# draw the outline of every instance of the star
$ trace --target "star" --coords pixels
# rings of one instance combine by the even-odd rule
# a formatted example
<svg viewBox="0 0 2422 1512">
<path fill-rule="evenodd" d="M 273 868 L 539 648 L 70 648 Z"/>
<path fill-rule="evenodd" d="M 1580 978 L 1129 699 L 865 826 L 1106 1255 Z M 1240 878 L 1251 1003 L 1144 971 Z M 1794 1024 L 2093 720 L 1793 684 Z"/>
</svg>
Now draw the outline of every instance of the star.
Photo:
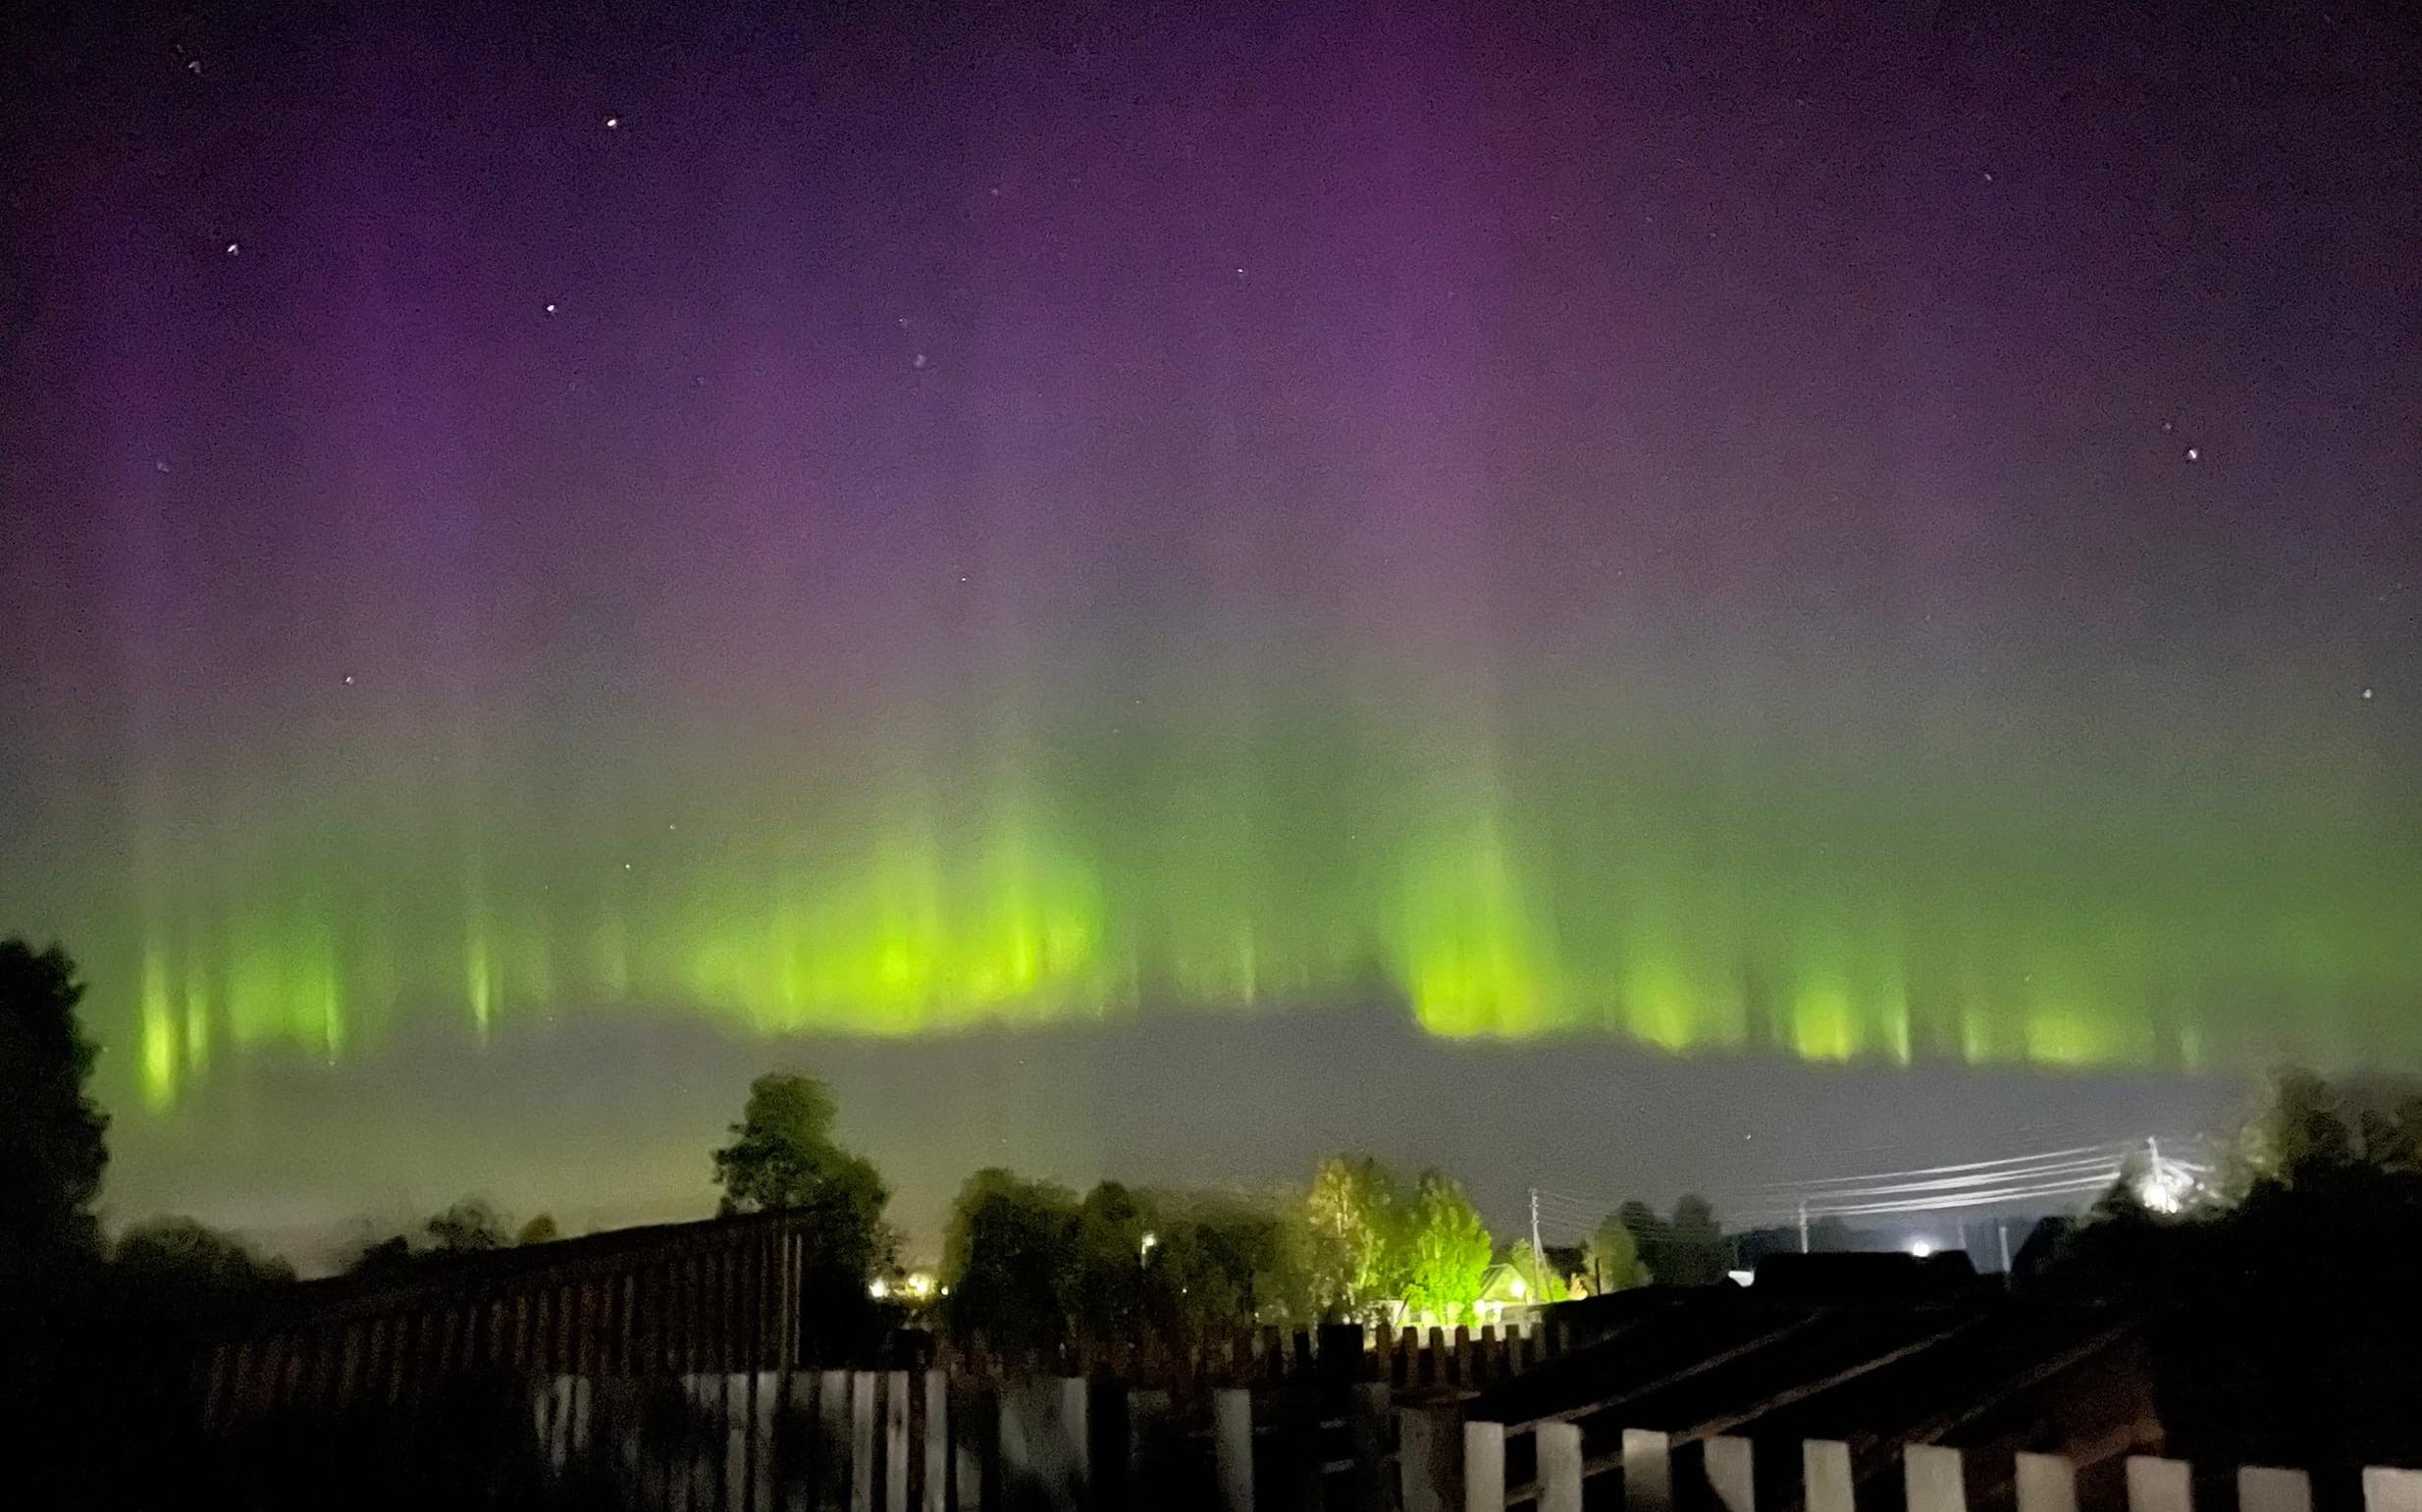
<svg viewBox="0 0 2422 1512">
<path fill-rule="evenodd" d="M 2367 702 L 2375 700 L 2375 690 L 2370 687 L 2366 687 L 2361 690 L 2360 698 Z"/>
<path fill-rule="evenodd" d="M 552 316 L 556 313 L 557 306 L 551 301 L 544 306 L 544 310 L 545 314 Z"/>
<path fill-rule="evenodd" d="M 921 351 L 915 354 L 913 361 L 913 367 L 920 369 L 927 367 L 928 359 L 926 354 Z"/>
<path fill-rule="evenodd" d="M 342 685 L 347 687 L 354 686 L 356 681 L 354 675 L 350 674 L 344 674 L 342 679 Z"/>
<path fill-rule="evenodd" d="M 609 130 L 618 130 L 620 124 L 618 116 L 609 116 L 605 119 L 604 126 Z"/>
<path fill-rule="evenodd" d="M 2188 446 L 2185 452 L 2185 459 L 2190 463 L 2199 461 L 2199 451 L 2198 447 Z"/>
<path fill-rule="evenodd" d="M 231 239 L 224 248 L 226 255 L 233 256 L 237 255 L 239 251 L 239 243 Z"/>
</svg>

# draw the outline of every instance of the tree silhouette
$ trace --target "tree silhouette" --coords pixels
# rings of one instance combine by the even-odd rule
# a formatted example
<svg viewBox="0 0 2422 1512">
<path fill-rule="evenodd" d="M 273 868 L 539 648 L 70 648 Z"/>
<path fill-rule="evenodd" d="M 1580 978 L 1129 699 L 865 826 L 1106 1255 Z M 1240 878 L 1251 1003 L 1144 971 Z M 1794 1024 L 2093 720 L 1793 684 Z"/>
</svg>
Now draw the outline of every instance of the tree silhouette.
<svg viewBox="0 0 2422 1512">
<path fill-rule="evenodd" d="M 293 1279 L 293 1270 L 285 1260 L 261 1258 L 241 1240 L 185 1217 L 159 1217 L 131 1226 L 117 1239 L 111 1261 L 120 1277 L 155 1294 L 227 1295 Z"/>
<path fill-rule="evenodd" d="M 447 1254 L 479 1253 L 506 1247 L 509 1241 L 503 1219 L 486 1198 L 466 1195 L 427 1221 L 424 1226 L 432 1251 Z"/>
<path fill-rule="evenodd" d="M 1638 1237 L 1619 1215 L 1611 1214 L 1602 1221 L 1586 1247 L 1590 1286 L 1595 1295 L 1647 1284 L 1650 1278 L 1641 1257 Z"/>
<path fill-rule="evenodd" d="M 75 1017 L 83 991 L 71 959 L 56 946 L 37 953 L 20 938 L 0 942 L 0 1290 L 61 1265 L 93 1259 L 99 1250 L 99 1229 L 91 1209 L 108 1157 L 104 1139 L 108 1120 L 85 1089 L 98 1051 Z"/>
<path fill-rule="evenodd" d="M 780 1210 L 803 1220 L 812 1238 L 811 1257 L 801 1283 L 830 1315 L 825 1320 L 837 1332 L 869 1326 L 866 1290 L 870 1278 L 891 1264 L 897 1241 L 881 1218 L 889 1194 L 872 1163 L 836 1143 L 831 1134 L 838 1108 L 827 1089 L 813 1077 L 775 1071 L 753 1080 L 741 1121 L 729 1126 L 733 1142 L 711 1153 L 714 1180 L 724 1189 L 719 1211 L 726 1214 Z"/>
<path fill-rule="evenodd" d="M 992 1347 L 1015 1350 L 1045 1347 L 1065 1335 L 1078 1269 L 1076 1238 L 1077 1201 L 1070 1191 L 1053 1183 L 1026 1180 L 1000 1167 L 975 1171 L 963 1185 L 946 1225 L 942 1281 L 949 1289 L 947 1312 L 953 1327 L 963 1337 L 980 1332 Z"/>
</svg>

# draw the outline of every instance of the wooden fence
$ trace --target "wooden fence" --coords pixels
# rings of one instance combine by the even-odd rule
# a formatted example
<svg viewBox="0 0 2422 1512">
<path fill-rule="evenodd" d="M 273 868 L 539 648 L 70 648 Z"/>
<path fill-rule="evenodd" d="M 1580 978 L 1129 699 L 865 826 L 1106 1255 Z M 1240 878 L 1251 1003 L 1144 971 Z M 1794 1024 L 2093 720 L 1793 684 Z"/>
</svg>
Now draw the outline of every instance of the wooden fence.
<svg viewBox="0 0 2422 1512">
<path fill-rule="evenodd" d="M 2125 1453 L 2151 1440 L 2111 1441 L 2077 1463 L 2053 1454 L 1871 1441 L 1747 1439 L 1737 1412 L 1683 1433 L 1613 1427 L 1625 1397 L 1587 1401 L 1523 1421 L 1487 1421 L 1491 1403 L 1538 1393 L 1491 1391 L 1558 1353 L 1541 1330 L 1261 1330 L 1209 1343 L 1076 1345 L 1047 1359 L 897 1347 L 879 1369 L 835 1358 L 799 1303 L 809 1239 L 792 1221 L 768 1216 L 606 1234 L 407 1273 L 396 1279 L 319 1283 L 281 1291 L 262 1314 L 229 1319 L 198 1354 L 192 1382 L 202 1422 L 219 1435 L 331 1418 L 406 1420 L 464 1386 L 481 1391 L 534 1475 L 580 1503 L 687 1512 L 1012 1512 L 1133 1506 L 1372 1512 L 1575 1512 L 1620 1507 L 1630 1512 L 2078 1512 L 2079 1507 L 2189 1512 L 2198 1496 L 2223 1511 L 2314 1512 L 2316 1478 L 2296 1469 L 2205 1466 Z M 2422 1512 L 2422 1472 L 2373 1467 L 2322 1479 L 2321 1507 Z"/>
<path fill-rule="evenodd" d="M 195 1365 L 200 1420 L 207 1431 L 293 1409 L 343 1410 L 369 1404 L 410 1407 L 449 1382 L 470 1378 L 647 1378 L 791 1369 L 806 1335 L 797 1301 L 811 1238 L 800 1224 L 781 1215 L 758 1215 L 608 1233 L 422 1266 L 393 1278 L 344 1278 L 286 1288 L 256 1311 L 205 1323 Z"/>
</svg>

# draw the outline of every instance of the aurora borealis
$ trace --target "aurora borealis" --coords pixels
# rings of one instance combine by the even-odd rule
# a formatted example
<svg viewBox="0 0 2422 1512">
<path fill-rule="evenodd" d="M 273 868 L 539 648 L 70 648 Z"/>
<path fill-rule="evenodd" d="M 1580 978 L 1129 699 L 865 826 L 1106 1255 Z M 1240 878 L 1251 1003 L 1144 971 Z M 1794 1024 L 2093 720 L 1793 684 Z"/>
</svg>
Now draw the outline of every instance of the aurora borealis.
<svg viewBox="0 0 2422 1512">
<path fill-rule="evenodd" d="M 324 1063 L 359 1077 L 416 1034 L 479 1045 L 641 1017 L 755 1042 L 926 1038 L 1388 1004 L 1438 1039 L 1886 1066 L 2196 1072 L 2298 1055 L 2422 1060 L 2422 174 L 2404 145 L 2422 45 L 2387 6 L 2333 23 L 2181 8 L 1824 20 L 1730 6 L 898 9 L 782 22 L 728 6 L 548 20 L 445 5 L 383 20 L 190 12 L 49 26 L 11 76 L 0 656 L 14 709 L 0 744 L 0 930 L 59 936 L 83 959 L 120 1119 L 177 1126 L 255 1062 Z"/>
</svg>

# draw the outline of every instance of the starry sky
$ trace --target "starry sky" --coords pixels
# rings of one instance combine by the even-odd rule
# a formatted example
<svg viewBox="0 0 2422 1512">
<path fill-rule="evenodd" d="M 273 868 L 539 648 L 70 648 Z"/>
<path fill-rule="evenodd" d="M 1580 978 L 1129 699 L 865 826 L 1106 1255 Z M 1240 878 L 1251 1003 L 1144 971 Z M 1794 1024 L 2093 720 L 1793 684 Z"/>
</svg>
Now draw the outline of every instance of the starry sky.
<svg viewBox="0 0 2422 1512">
<path fill-rule="evenodd" d="M 36 21 L 0 102 L 0 929 L 62 939 L 84 961 L 119 1152 L 110 1200 L 290 1226 L 481 1190 L 602 1220 L 696 1210 L 707 1147 L 756 1069 L 818 1069 L 920 1229 L 968 1166 L 998 1159 L 1073 1178 L 1275 1180 L 1337 1143 L 1457 1165 L 1501 1211 L 1530 1182 L 1649 1196 L 2193 1123 L 2273 1057 L 2422 1067 L 2422 42 L 2404 7 L 1680 5 L 594 7 L 564 15 L 441 3 L 390 8 L 151 7 Z"/>
</svg>

